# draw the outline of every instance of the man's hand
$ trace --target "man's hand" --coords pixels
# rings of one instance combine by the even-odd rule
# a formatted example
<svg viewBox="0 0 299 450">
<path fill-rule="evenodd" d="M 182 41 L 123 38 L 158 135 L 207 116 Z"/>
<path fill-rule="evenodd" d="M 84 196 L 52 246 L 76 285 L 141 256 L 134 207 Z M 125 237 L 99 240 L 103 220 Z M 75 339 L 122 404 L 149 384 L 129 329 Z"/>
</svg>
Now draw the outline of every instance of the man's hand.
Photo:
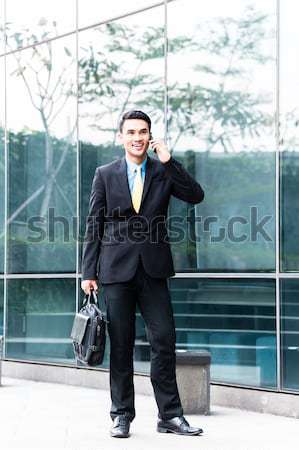
<svg viewBox="0 0 299 450">
<path fill-rule="evenodd" d="M 160 140 L 151 140 L 150 143 L 151 147 L 153 148 L 157 155 L 159 159 L 162 163 L 166 163 L 171 157 L 171 155 L 164 141 Z"/>
<path fill-rule="evenodd" d="M 96 293 L 98 290 L 98 286 L 96 280 L 83 280 L 81 283 L 81 287 L 85 294 L 90 294 L 91 289 L 93 289 Z"/>
</svg>

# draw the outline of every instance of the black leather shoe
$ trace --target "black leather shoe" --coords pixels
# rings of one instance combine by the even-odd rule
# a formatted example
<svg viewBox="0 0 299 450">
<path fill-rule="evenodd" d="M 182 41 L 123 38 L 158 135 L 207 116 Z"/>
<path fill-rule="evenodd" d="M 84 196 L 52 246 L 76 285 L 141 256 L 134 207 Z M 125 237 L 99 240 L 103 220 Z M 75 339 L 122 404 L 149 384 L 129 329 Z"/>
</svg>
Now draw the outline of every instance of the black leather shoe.
<svg viewBox="0 0 299 450">
<path fill-rule="evenodd" d="M 168 433 L 168 432 L 177 434 L 182 435 L 199 435 L 203 433 L 203 430 L 200 428 L 191 427 L 187 421 L 184 417 L 185 416 L 181 416 L 179 417 L 175 417 L 171 419 L 167 420 L 159 420 L 157 426 L 157 431 L 161 433 Z"/>
<path fill-rule="evenodd" d="M 131 435 L 129 433 L 130 425 L 130 421 L 126 416 L 122 415 L 115 417 L 114 422 L 113 420 L 113 425 L 110 431 L 110 435 L 113 437 L 120 438 L 127 438 Z"/>
</svg>

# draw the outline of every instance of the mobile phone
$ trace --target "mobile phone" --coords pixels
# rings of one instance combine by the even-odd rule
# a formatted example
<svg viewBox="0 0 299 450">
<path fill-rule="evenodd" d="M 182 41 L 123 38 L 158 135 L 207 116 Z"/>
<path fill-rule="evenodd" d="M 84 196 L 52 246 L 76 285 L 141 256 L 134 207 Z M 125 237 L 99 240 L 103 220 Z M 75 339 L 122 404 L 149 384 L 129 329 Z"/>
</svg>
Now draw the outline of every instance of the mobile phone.
<svg viewBox="0 0 299 450">
<path fill-rule="evenodd" d="M 152 141 L 153 140 L 153 136 L 152 133 L 150 133 L 150 141 Z M 151 146 L 152 149 L 156 153 L 156 150 Z M 152 145 L 150 144 L 150 145 Z"/>
</svg>

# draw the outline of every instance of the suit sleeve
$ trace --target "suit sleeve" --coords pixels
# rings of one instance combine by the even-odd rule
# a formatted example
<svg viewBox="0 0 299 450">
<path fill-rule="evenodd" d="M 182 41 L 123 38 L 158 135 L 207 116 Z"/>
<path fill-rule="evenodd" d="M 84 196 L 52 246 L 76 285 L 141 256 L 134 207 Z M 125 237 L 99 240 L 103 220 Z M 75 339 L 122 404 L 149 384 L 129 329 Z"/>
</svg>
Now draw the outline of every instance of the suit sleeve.
<svg viewBox="0 0 299 450">
<path fill-rule="evenodd" d="M 163 164 L 166 174 L 171 178 L 172 184 L 172 195 L 184 201 L 192 204 L 196 204 L 201 202 L 204 198 L 204 192 L 202 188 L 198 182 L 192 177 L 189 174 L 180 162 L 171 157 L 170 160 Z"/>
<path fill-rule="evenodd" d="M 93 181 L 92 186 L 89 204 L 89 211 L 86 222 L 86 229 L 84 239 L 82 262 L 82 280 L 90 279 L 97 280 L 97 268 L 104 228 L 106 205 L 105 187 L 100 170 L 101 169 L 97 167 Z"/>
</svg>

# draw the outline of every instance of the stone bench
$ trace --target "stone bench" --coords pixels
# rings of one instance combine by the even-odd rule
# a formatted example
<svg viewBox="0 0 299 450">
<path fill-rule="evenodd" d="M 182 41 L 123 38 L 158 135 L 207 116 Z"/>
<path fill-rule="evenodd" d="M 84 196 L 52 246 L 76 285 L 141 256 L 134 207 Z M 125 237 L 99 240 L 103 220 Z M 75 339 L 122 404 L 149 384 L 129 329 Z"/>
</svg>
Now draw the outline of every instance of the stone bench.
<svg viewBox="0 0 299 450">
<path fill-rule="evenodd" d="M 185 414 L 202 414 L 206 415 L 210 414 L 210 374 L 211 354 L 206 351 L 198 351 L 176 350 L 176 372 L 178 388 L 183 408 Z"/>
</svg>

